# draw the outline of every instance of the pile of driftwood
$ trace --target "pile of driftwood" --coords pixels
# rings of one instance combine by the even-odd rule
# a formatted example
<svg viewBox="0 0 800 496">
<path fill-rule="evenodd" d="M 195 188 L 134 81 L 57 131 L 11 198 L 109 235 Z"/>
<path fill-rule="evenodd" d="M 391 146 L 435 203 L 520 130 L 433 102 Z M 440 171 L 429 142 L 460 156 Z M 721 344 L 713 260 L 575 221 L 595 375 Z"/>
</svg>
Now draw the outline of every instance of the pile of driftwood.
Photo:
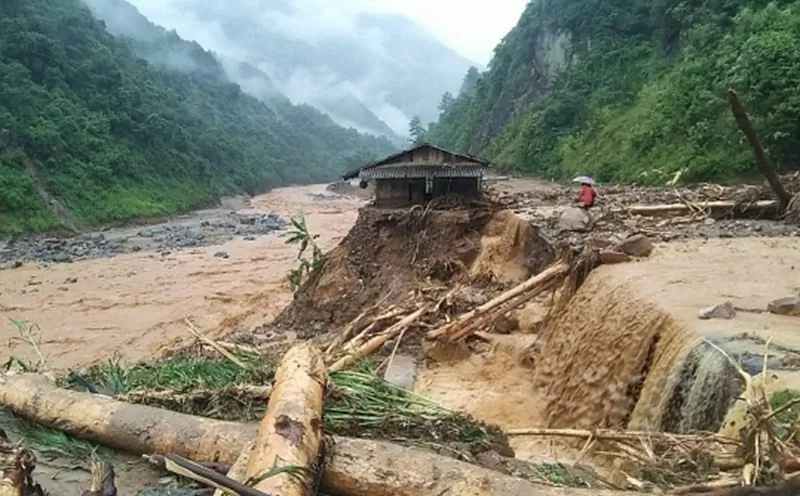
<svg viewBox="0 0 800 496">
<path fill-rule="evenodd" d="M 564 261 L 558 261 L 533 277 L 493 298 L 487 302 L 459 315 L 452 315 L 443 309 L 452 305 L 451 300 L 461 287 L 457 286 L 432 302 L 428 295 L 412 292 L 403 304 L 383 307 L 384 300 L 365 310 L 340 330 L 325 348 L 325 359 L 332 373 L 351 367 L 359 361 L 376 353 L 387 343 L 394 342 L 394 348 L 389 360 L 393 357 L 406 333 L 414 327 L 428 328 L 425 338 L 453 343 L 460 341 L 490 326 L 499 317 L 525 304 L 546 291 L 553 291 L 562 286 L 572 273 L 570 264 Z"/>
<path fill-rule="evenodd" d="M 129 453 L 147 455 L 150 460 L 169 471 L 194 480 L 222 494 L 251 496 L 278 495 L 311 495 L 318 489 L 327 494 L 343 495 L 412 495 L 431 496 L 444 494 L 515 495 L 574 494 L 560 490 L 553 492 L 531 482 L 429 452 L 385 442 L 323 435 L 323 410 L 329 378 L 322 351 L 312 344 L 301 344 L 290 349 L 279 364 L 265 414 L 258 425 L 222 421 L 188 415 L 143 405 L 131 404 L 106 396 L 61 389 L 47 377 L 30 374 L 0 374 L 0 405 L 21 416 L 43 425 Z M 0 496 L 42 494 L 33 481 L 35 458 L 21 446 L 7 443 L 0 483 Z M 111 496 L 115 493 L 113 468 L 97 462 L 93 468 L 92 496 Z M 600 496 L 608 492 L 592 491 Z"/>
</svg>

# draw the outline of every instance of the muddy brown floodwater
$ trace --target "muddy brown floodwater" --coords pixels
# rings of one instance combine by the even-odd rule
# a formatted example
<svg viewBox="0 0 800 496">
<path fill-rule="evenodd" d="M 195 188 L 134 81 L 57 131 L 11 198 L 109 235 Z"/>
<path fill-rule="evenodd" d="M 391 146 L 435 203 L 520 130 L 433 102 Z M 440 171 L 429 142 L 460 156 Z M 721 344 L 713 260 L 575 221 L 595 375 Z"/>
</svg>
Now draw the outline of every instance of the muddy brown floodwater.
<svg viewBox="0 0 800 496">
<path fill-rule="evenodd" d="M 297 247 L 285 244 L 285 238 L 272 234 L 249 240 L 239 237 L 224 244 L 175 252 L 165 256 L 154 251 L 41 267 L 34 264 L 0 272 L 0 340 L 8 344 L 4 359 L 11 355 L 34 359 L 35 355 L 29 344 L 18 339 L 18 332 L 8 319 L 24 319 L 40 327 L 41 347 L 50 368 L 85 366 L 117 355 L 124 360 L 137 360 L 159 354 L 162 350 L 190 337 L 183 321 L 189 317 L 201 331 L 212 336 L 248 328 L 269 320 L 292 298 L 286 278 L 287 272 L 296 265 Z M 303 212 L 310 232 L 319 235 L 318 243 L 324 251 L 336 245 L 354 224 L 362 201 L 325 195 L 325 184 L 279 189 L 251 199 L 251 210 L 240 210 L 243 214 L 256 211 L 289 217 Z M 218 251 L 227 251 L 229 258 L 214 257 Z"/>
</svg>

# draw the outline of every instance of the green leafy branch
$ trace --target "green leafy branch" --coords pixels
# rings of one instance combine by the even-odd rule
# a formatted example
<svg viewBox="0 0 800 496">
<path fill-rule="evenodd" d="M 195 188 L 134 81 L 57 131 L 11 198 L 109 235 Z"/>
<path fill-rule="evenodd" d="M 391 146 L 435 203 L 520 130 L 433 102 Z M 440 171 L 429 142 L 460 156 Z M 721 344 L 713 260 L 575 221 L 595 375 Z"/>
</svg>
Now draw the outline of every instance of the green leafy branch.
<svg viewBox="0 0 800 496">
<path fill-rule="evenodd" d="M 297 292 L 309 274 L 322 269 L 325 263 L 325 256 L 315 241 L 320 235 L 310 235 L 303 215 L 299 214 L 291 219 L 293 229 L 282 235 L 288 238 L 285 243 L 299 245 L 299 251 L 296 259 L 300 261 L 299 266 L 289 271 L 288 277 L 293 293 Z M 311 261 L 303 256 L 310 247 L 312 251 Z"/>
</svg>

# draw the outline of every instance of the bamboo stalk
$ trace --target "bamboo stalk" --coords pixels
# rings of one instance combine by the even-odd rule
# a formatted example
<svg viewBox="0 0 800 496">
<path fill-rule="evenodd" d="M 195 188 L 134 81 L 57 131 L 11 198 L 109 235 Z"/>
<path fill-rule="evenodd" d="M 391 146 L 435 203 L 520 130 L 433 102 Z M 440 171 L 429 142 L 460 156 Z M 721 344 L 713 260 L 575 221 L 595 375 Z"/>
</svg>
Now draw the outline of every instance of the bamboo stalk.
<svg viewBox="0 0 800 496">
<path fill-rule="evenodd" d="M 199 464 L 173 454 L 169 454 L 164 456 L 165 462 L 166 470 L 170 472 L 201 483 L 218 491 L 235 496 L 270 496 L 256 489 L 207 468 Z"/>
<path fill-rule="evenodd" d="M 373 354 L 387 342 L 397 336 L 427 311 L 428 306 L 423 306 L 383 332 L 369 340 L 353 352 L 342 358 L 329 367 L 330 372 L 337 372 L 350 367 L 363 357 Z"/>
<path fill-rule="evenodd" d="M 378 303 L 369 307 L 361 313 L 346 326 L 343 330 L 327 347 L 324 352 L 326 356 L 330 355 L 351 337 L 354 332 L 360 332 L 363 328 L 358 328 L 365 324 L 361 321 L 368 315 L 379 309 L 388 299 L 392 294 L 391 290 L 387 295 L 382 298 Z M 380 320 L 380 316 L 372 321 Z"/>
<path fill-rule="evenodd" d="M 190 333 L 203 342 L 210 346 L 222 355 L 224 356 L 243 369 L 247 369 L 247 367 L 244 363 L 223 347 L 213 340 L 203 335 L 194 325 L 188 318 L 184 321 Z"/>
<path fill-rule="evenodd" d="M 598 440 L 628 441 L 642 439 L 642 438 L 669 441 L 706 441 L 729 445 L 740 445 L 739 440 L 711 433 L 693 435 L 648 431 L 618 431 L 603 429 L 593 430 L 533 428 L 526 429 L 515 429 L 507 431 L 508 436 L 546 436 L 563 437 L 584 438 L 593 437 Z"/>
<path fill-rule="evenodd" d="M 246 473 L 252 451 L 255 444 L 255 438 L 244 447 L 236 460 L 231 466 L 226 475 L 227 478 L 238 482 L 244 483 L 247 479 Z M 213 496 L 225 496 L 225 494 L 231 494 L 226 491 L 218 488 L 214 492 Z M 234 494 L 233 496 L 239 496 Z"/>
<path fill-rule="evenodd" d="M 342 347 L 346 353 L 350 354 L 359 348 L 363 343 L 364 337 L 368 335 L 382 322 L 386 320 L 402 316 L 406 310 L 402 308 L 393 308 L 377 317 L 357 335 L 354 337 Z M 328 358 L 332 358 L 333 353 L 326 355 Z"/>
</svg>

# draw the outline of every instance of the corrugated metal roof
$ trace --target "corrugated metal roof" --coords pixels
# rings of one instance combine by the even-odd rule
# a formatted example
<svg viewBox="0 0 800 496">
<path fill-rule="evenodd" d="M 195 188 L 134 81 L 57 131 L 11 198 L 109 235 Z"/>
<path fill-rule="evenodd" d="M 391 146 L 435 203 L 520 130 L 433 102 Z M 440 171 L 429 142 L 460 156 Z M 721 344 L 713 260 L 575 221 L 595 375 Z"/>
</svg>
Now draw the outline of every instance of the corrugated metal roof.
<svg viewBox="0 0 800 496">
<path fill-rule="evenodd" d="M 363 179 L 386 179 L 409 178 L 442 177 L 481 177 L 484 173 L 486 167 L 473 164 L 462 164 L 442 166 L 422 165 L 416 164 L 412 166 L 396 166 L 396 165 L 373 168 L 360 171 L 359 177 Z"/>
<path fill-rule="evenodd" d="M 361 173 L 366 170 L 372 169 L 381 166 L 387 162 L 392 160 L 405 154 L 422 148 L 429 147 L 460 158 L 466 163 L 476 166 L 485 168 L 489 166 L 489 162 L 483 159 L 466 154 L 457 153 L 428 143 L 424 143 L 415 147 L 401 151 L 375 162 L 370 163 L 349 172 L 343 175 L 342 179 L 347 180 L 359 177 L 363 177 Z M 444 167 L 448 164 L 431 164 L 427 167 Z"/>
</svg>

